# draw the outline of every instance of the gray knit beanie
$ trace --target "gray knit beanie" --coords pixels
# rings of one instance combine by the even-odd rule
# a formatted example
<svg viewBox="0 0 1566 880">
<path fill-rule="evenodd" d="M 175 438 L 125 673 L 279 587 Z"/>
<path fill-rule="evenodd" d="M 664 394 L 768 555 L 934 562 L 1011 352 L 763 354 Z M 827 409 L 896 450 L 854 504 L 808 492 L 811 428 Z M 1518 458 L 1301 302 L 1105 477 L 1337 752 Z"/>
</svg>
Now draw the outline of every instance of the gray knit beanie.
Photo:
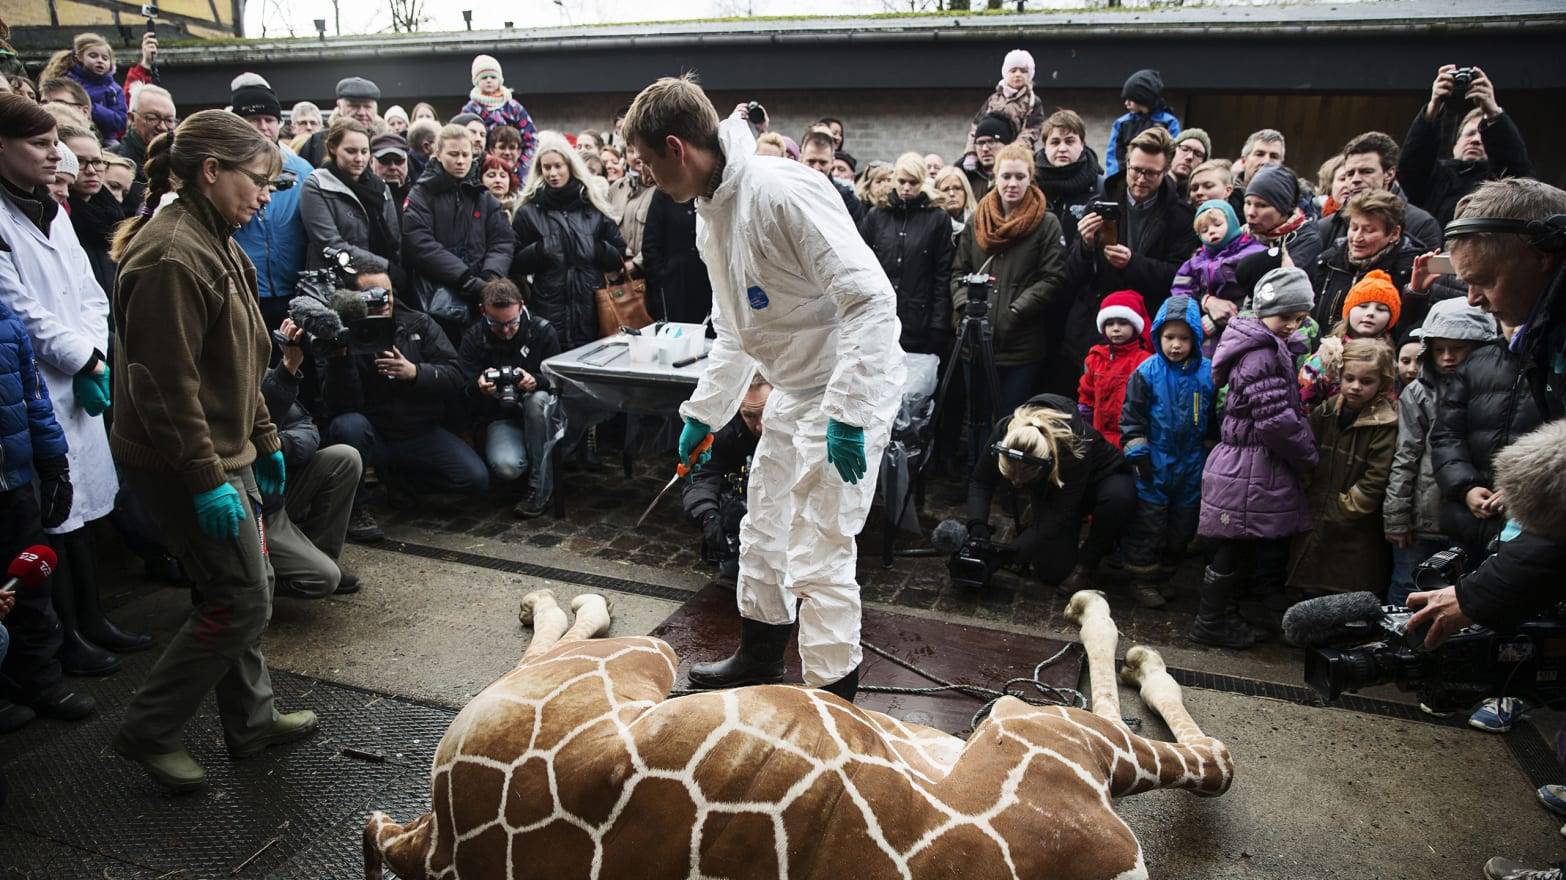
<svg viewBox="0 0 1566 880">
<path fill-rule="evenodd" d="M 1247 186 L 1245 194 L 1258 196 L 1286 217 L 1292 215 L 1297 205 L 1298 185 L 1293 173 L 1283 166 L 1267 166 L 1260 169 L 1255 173 Z"/>
<path fill-rule="evenodd" d="M 1267 272 L 1257 283 L 1252 299 L 1253 306 L 1258 317 L 1264 317 L 1312 311 L 1314 303 L 1314 293 L 1309 279 L 1305 271 L 1296 267 L 1280 267 Z"/>
</svg>

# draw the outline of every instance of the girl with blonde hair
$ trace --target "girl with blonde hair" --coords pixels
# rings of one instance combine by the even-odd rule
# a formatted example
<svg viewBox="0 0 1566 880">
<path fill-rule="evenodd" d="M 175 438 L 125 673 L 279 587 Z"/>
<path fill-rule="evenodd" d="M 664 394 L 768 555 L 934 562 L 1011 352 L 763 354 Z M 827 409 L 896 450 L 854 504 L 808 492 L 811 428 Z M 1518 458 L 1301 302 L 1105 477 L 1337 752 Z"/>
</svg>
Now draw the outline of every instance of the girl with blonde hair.
<svg viewBox="0 0 1566 880">
<path fill-rule="evenodd" d="M 989 445 L 974 472 L 969 488 L 968 525 L 971 536 L 987 539 L 994 533 L 988 521 L 991 502 L 1003 477 L 1031 504 L 1028 512 L 1013 510 L 1020 518 L 1008 547 L 1014 563 L 1031 565 L 1035 577 L 1065 595 L 1091 587 L 1093 572 L 1099 562 L 1113 551 L 1136 506 L 1135 478 L 1121 453 L 1080 416 L 1073 400 L 1050 393 L 1034 396 L 996 424 L 989 436 Z M 1083 519 L 1093 518 L 1087 539 L 1078 545 Z"/>
<path fill-rule="evenodd" d="M 64 77 L 78 83 L 87 93 L 90 100 L 91 121 L 104 138 L 104 146 L 113 146 L 125 132 L 128 108 L 125 92 L 114 79 L 114 53 L 109 43 L 97 33 L 76 34 L 71 50 L 62 50 L 51 57 L 40 76 L 39 81 Z"/>
</svg>

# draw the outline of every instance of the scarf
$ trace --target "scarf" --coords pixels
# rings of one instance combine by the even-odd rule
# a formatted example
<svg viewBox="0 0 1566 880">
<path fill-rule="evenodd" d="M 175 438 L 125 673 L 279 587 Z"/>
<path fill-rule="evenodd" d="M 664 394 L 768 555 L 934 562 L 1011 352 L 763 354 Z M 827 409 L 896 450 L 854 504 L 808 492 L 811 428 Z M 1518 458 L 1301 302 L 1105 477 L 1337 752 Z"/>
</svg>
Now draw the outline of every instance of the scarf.
<svg viewBox="0 0 1566 880">
<path fill-rule="evenodd" d="M 115 227 L 126 216 L 123 205 L 105 189 L 101 189 L 88 199 L 73 193 L 69 200 L 71 221 L 79 239 L 84 246 L 100 250 L 107 250 Z"/>
<path fill-rule="evenodd" d="M 52 223 L 60 208 L 48 191 L 46 187 L 40 186 L 31 191 L 24 190 L 16 186 L 8 179 L 0 178 L 0 190 L 45 237 L 49 237 Z"/>
<path fill-rule="evenodd" d="M 392 252 L 392 236 L 384 214 L 386 194 L 385 184 L 367 168 L 358 178 L 354 178 L 329 159 L 323 167 L 351 190 L 366 212 L 369 230 L 368 250 L 382 257 L 389 257 Z"/>
<path fill-rule="evenodd" d="M 584 185 L 580 180 L 572 179 L 562 186 L 558 187 L 543 186 L 537 192 L 534 198 L 544 209 L 562 211 L 576 209 L 582 205 L 585 197 Z"/>
<path fill-rule="evenodd" d="M 508 87 L 502 86 L 499 92 L 494 96 L 484 95 L 476 85 L 470 90 L 470 99 L 476 102 L 486 109 L 492 111 L 500 108 L 512 99 L 512 92 Z"/>
<path fill-rule="evenodd" d="M 1035 171 L 1036 183 L 1044 192 L 1048 201 L 1058 204 L 1076 198 L 1096 192 L 1099 169 L 1098 157 L 1090 148 L 1084 147 L 1082 154 L 1076 161 L 1064 166 L 1055 166 L 1040 163 Z"/>
<path fill-rule="evenodd" d="M 1400 244 L 1401 238 L 1391 240 L 1385 247 L 1364 259 L 1358 260 L 1353 258 L 1345 241 L 1344 252 L 1345 259 L 1350 266 L 1356 269 L 1363 269 L 1375 267 L 1378 263 Z"/>
<path fill-rule="evenodd" d="M 1249 233 L 1252 238 L 1265 245 L 1271 246 L 1302 227 L 1308 220 L 1301 209 L 1296 208 L 1292 216 L 1268 233 L 1261 233 L 1247 225 L 1245 231 Z"/>
<path fill-rule="evenodd" d="M 998 190 L 992 190 L 981 199 L 974 216 L 974 225 L 976 240 L 981 250 L 991 256 L 1004 252 L 1034 232 L 1039 226 L 1046 211 L 1046 201 L 1043 193 L 1033 186 L 1029 186 L 1021 203 L 1015 207 L 1009 215 L 1003 215 Z"/>
</svg>

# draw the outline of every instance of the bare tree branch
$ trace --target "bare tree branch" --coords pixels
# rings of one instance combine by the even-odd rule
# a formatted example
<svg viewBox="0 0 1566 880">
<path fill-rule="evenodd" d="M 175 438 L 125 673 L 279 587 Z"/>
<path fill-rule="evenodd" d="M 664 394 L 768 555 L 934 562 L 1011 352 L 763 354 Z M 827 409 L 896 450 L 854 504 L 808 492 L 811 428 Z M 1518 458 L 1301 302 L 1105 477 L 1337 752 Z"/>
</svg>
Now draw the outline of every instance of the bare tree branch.
<svg viewBox="0 0 1566 880">
<path fill-rule="evenodd" d="M 424 11 L 424 0 L 388 0 L 393 30 L 401 32 L 416 32 L 425 18 Z"/>
</svg>

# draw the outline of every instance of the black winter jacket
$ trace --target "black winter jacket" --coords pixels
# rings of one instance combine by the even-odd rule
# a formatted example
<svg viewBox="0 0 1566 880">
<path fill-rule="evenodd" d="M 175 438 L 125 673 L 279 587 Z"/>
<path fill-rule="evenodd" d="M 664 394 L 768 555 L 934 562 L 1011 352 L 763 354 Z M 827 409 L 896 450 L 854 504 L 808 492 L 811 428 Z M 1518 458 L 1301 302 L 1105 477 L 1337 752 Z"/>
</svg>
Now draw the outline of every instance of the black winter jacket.
<svg viewBox="0 0 1566 880">
<path fill-rule="evenodd" d="M 558 190 L 543 188 L 532 200 L 517 209 L 513 223 L 517 248 L 509 275 L 521 285 L 532 275 L 531 311 L 554 324 L 566 351 L 599 338 L 595 292 L 604 286 L 606 274 L 622 269 L 625 258 L 625 244 L 616 223 L 584 198 L 581 183 L 574 180 Z"/>
<path fill-rule="evenodd" d="M 1027 558 L 1031 547 L 1045 536 L 1066 532 L 1077 533 L 1081 525 L 1081 500 L 1087 489 L 1114 474 L 1132 472 L 1122 454 L 1079 414 L 1075 401 L 1055 394 L 1040 394 L 1028 400 L 1025 406 L 1041 406 L 1071 414 L 1071 429 L 1082 445 L 1083 456 L 1079 458 L 1063 451 L 1060 457 L 1060 477 L 1064 487 L 1056 487 L 1045 473 L 1025 486 L 1031 500 L 1033 521 L 1021 530 L 1011 545 L 1019 558 Z M 969 527 L 989 523 L 992 500 L 1003 478 L 998 467 L 998 455 L 987 448 L 970 478 L 967 509 Z M 990 446 L 1003 441 L 1013 416 L 1007 415 L 996 423 L 989 441 Z"/>
<path fill-rule="evenodd" d="M 1508 115 L 1504 114 L 1494 120 L 1480 123 L 1481 139 L 1486 149 L 1487 161 L 1463 162 L 1443 155 L 1440 123 L 1428 121 L 1421 106 L 1407 133 L 1398 163 L 1397 179 L 1410 200 L 1432 214 L 1443 227 L 1453 219 L 1457 202 L 1484 181 L 1504 176 L 1530 177 L 1533 170 L 1521 133 Z"/>
<path fill-rule="evenodd" d="M 650 197 L 642 237 L 643 264 L 648 278 L 648 308 L 653 317 L 682 323 L 702 323 L 711 310 L 712 291 L 710 278 L 696 246 L 696 212 L 694 200 L 686 204 L 678 204 L 660 190 L 655 189 Z"/>
<path fill-rule="evenodd" d="M 1060 167 L 1051 166 L 1041 149 L 1036 155 L 1036 182 L 1046 195 L 1047 209 L 1059 219 L 1067 248 L 1073 246 L 1078 238 L 1078 218 L 1072 214 L 1071 209 L 1088 203 L 1104 193 L 1099 179 L 1102 172 L 1098 158 L 1091 148 L 1084 147 L 1082 154 L 1076 162 Z"/>
<path fill-rule="evenodd" d="M 1126 288 L 1140 293 L 1151 316 L 1168 297 L 1178 268 L 1194 253 L 1200 242 L 1193 228 L 1194 209 L 1179 198 L 1173 178 L 1166 177 L 1148 207 L 1136 209 L 1143 212 L 1138 240 L 1132 249 L 1133 257 L 1124 269 L 1114 269 L 1094 242 L 1079 239 L 1066 253 L 1066 290 L 1074 293 L 1074 301 L 1066 326 L 1062 356 L 1070 362 L 1080 364 L 1099 339 L 1095 318 L 1104 296 Z M 1127 243 L 1131 209 L 1120 176 L 1106 183 L 1109 196 L 1121 205 L 1121 218 L 1118 224 L 1120 243 Z"/>
<path fill-rule="evenodd" d="M 104 188 L 86 200 L 73 192 L 69 198 L 71 222 L 80 244 L 87 255 L 96 280 L 106 293 L 113 294 L 117 269 L 109 255 L 110 243 L 116 225 L 126 217 L 124 207 Z"/>
<path fill-rule="evenodd" d="M 320 432 L 309 412 L 298 403 L 301 375 L 289 371 L 280 363 L 264 374 L 261 385 L 261 393 L 276 426 L 284 457 L 287 474 L 299 474 L 320 447 Z M 284 505 L 284 496 L 263 496 L 263 508 L 266 513 L 273 513 Z"/>
<path fill-rule="evenodd" d="M 1342 317 L 1342 308 L 1350 289 L 1369 272 L 1378 269 L 1386 272 L 1403 295 L 1399 321 L 1393 329 L 1394 338 L 1402 339 L 1410 328 L 1421 326 L 1430 304 L 1427 297 L 1410 298 L 1405 290 L 1412 274 L 1413 259 L 1425 251 L 1405 234 L 1402 238 L 1374 263 L 1361 267 L 1349 264 L 1347 240 L 1343 238 L 1328 246 L 1311 266 L 1306 267 L 1316 293 L 1312 315 L 1321 329 L 1321 335 L 1325 336 Z"/>
<path fill-rule="evenodd" d="M 476 382 L 486 368 L 520 367 L 536 378 L 538 384 L 536 390 L 550 392 L 554 390 L 541 365 L 543 361 L 560 353 L 561 349 L 557 333 L 550 322 L 524 309 L 520 329 L 511 339 L 503 339 L 491 332 L 482 320 L 467 328 L 460 342 L 458 357 L 464 383 L 464 392 L 471 412 L 485 423 L 506 416 L 499 401 L 478 391 Z"/>
<path fill-rule="evenodd" d="M 754 455 L 760 436 L 751 432 L 741 417 L 737 415 L 715 435 L 710 459 L 694 473 L 684 491 L 682 502 L 685 516 L 691 524 L 700 526 L 707 514 L 721 512 L 723 496 L 748 460 Z"/>
<path fill-rule="evenodd" d="M 447 402 L 460 392 L 463 380 L 456 353 L 444 333 L 429 316 L 407 307 L 394 307 L 393 317 L 395 322 L 394 343 L 402 355 L 417 366 L 417 374 L 412 381 L 386 379 L 375 370 L 374 357 L 343 352 L 318 355 L 318 373 L 322 378 L 323 415 L 329 419 L 343 413 L 362 412 L 379 432 L 392 440 L 413 437 L 442 424 Z"/>
<path fill-rule="evenodd" d="M 921 193 L 911 202 L 905 202 L 893 192 L 886 207 L 873 208 L 859 225 L 859 231 L 876 256 L 896 292 L 898 317 L 901 324 L 901 345 L 905 351 L 947 355 L 953 319 L 951 291 L 951 275 L 954 252 L 949 214 L 931 205 L 927 196 Z"/>
<path fill-rule="evenodd" d="M 1522 375 L 1520 359 L 1502 341 L 1477 347 L 1455 373 L 1444 380 L 1429 440 L 1433 472 L 1442 496 L 1439 522 L 1442 531 L 1471 547 L 1483 547 L 1499 533 L 1505 518 L 1477 519 L 1469 510 L 1463 498 L 1475 486 L 1494 488 L 1493 460 L 1496 454 L 1517 438 L 1543 423 L 1539 411 Z"/>
<path fill-rule="evenodd" d="M 420 290 L 429 285 L 444 285 L 476 307 L 477 299 L 463 289 L 470 279 L 488 280 L 506 276 L 511 266 L 515 244 L 504 210 L 492 194 L 471 179 L 453 180 L 438 161 L 432 161 L 409 193 L 402 218 L 404 258 L 411 273 L 419 279 L 412 285 Z"/>
</svg>

